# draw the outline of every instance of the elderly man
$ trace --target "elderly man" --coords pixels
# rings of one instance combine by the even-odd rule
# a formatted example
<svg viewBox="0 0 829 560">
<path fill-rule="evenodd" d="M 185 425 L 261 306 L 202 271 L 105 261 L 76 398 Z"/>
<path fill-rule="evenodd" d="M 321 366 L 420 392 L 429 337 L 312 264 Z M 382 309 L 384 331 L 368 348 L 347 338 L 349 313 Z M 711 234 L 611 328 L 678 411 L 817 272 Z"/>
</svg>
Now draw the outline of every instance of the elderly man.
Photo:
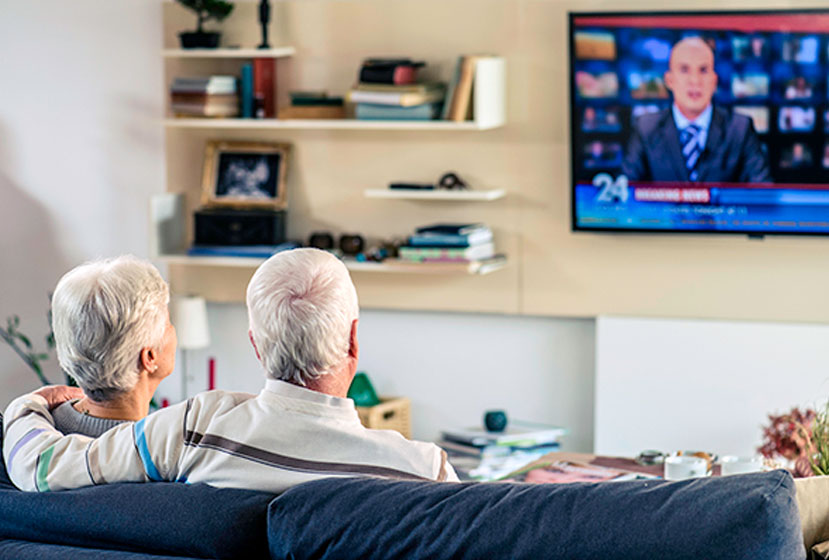
<svg viewBox="0 0 829 560">
<path fill-rule="evenodd" d="M 259 267 L 248 285 L 247 300 L 251 341 L 266 372 L 265 389 L 257 396 L 213 390 L 155 413 L 138 422 L 121 425 L 95 439 L 77 435 L 62 436 L 52 425 L 49 409 L 66 398 L 66 388 L 47 388 L 14 400 L 6 410 L 3 453 L 12 481 L 23 490 L 49 491 L 123 481 L 176 481 L 203 482 L 220 487 L 236 487 L 278 492 L 305 481 L 332 476 L 376 476 L 418 480 L 453 481 L 458 479 L 442 451 L 433 444 L 406 440 L 396 432 L 366 429 L 360 424 L 353 402 L 345 397 L 357 367 L 358 351 L 357 337 L 358 305 L 356 292 L 344 265 L 331 254 L 313 249 L 300 249 L 275 255 Z"/>
<path fill-rule="evenodd" d="M 638 181 L 766 182 L 772 181 L 767 156 L 762 149 L 750 118 L 732 113 L 711 104 L 718 80 L 714 67 L 714 53 L 711 47 L 699 37 L 688 37 L 676 43 L 671 52 L 668 71 L 664 75 L 666 87 L 674 94 L 672 107 L 657 113 L 642 115 L 634 124 L 623 165 L 623 173 L 629 180 Z"/>
</svg>

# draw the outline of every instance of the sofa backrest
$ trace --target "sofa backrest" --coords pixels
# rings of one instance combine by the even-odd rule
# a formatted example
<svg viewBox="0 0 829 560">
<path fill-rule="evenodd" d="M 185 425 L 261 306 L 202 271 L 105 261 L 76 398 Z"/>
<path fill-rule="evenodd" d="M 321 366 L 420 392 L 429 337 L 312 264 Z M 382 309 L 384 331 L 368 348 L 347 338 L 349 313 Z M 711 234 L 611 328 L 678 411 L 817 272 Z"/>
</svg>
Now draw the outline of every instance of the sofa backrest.
<svg viewBox="0 0 829 560">
<path fill-rule="evenodd" d="M 474 483 L 440 483 L 360 479 L 325 479 L 296 486 L 275 499 L 269 508 L 268 531 L 272 558 L 416 558 L 607 559 L 744 559 L 803 560 L 804 551 L 792 476 L 783 470 L 763 473 L 672 482 L 650 481 L 556 484 Z"/>
<path fill-rule="evenodd" d="M 106 549 L 209 558 L 268 558 L 266 527 L 267 508 L 274 495 L 254 491 L 214 488 L 204 484 L 160 483 L 106 485 L 61 492 L 29 493 L 20 491 L 12 485 L 0 460 L 0 539 L 27 542 L 31 541 L 97 549 Z M 2 444 L 2 430 L 0 430 L 0 448 Z"/>
</svg>

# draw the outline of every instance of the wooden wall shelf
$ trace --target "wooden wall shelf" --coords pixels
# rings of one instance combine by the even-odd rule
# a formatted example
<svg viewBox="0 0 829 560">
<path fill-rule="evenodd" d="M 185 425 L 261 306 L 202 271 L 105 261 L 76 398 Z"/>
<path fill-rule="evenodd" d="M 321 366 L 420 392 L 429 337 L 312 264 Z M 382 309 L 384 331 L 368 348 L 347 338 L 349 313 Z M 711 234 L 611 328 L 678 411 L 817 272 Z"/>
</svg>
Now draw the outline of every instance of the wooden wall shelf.
<svg viewBox="0 0 829 560">
<path fill-rule="evenodd" d="M 364 191 L 365 198 L 391 199 L 412 200 L 441 201 L 476 201 L 485 202 L 497 200 L 503 198 L 506 194 L 505 189 L 475 190 L 450 190 L 440 189 L 430 190 L 426 189 L 422 190 L 390 189 L 368 189 Z"/>
<path fill-rule="evenodd" d="M 354 272 L 418 274 L 443 275 L 482 275 L 491 273 L 504 268 L 507 264 L 506 259 L 499 258 L 480 261 L 475 261 L 467 263 L 417 263 L 394 259 L 389 259 L 383 262 L 362 262 L 352 259 L 344 259 L 347 268 Z M 200 267 L 256 268 L 266 260 L 262 258 L 236 257 L 213 257 L 191 256 L 184 254 L 163 254 L 153 256 L 159 261 L 167 264 Z"/>
<path fill-rule="evenodd" d="M 231 129 L 244 130 L 249 129 L 258 130 L 285 129 L 354 130 L 391 130 L 414 131 L 476 131 L 493 129 L 500 127 L 503 123 L 484 124 L 473 121 L 458 122 L 444 121 L 373 121 L 350 119 L 233 119 L 211 118 L 169 118 L 164 120 L 164 125 L 169 128 L 192 129 Z"/>
<path fill-rule="evenodd" d="M 296 52 L 294 47 L 290 46 L 285 46 L 268 49 L 245 48 L 233 49 L 228 48 L 210 49 L 165 49 L 161 51 L 164 58 L 194 58 L 207 59 L 211 58 L 216 59 L 241 58 L 247 59 L 258 58 L 280 58 L 293 56 Z"/>
<path fill-rule="evenodd" d="M 189 243 L 185 228 L 185 207 L 183 194 L 167 193 L 152 197 L 150 207 L 151 257 L 166 264 L 193 267 L 256 268 L 266 259 L 263 258 L 212 256 L 191 256 L 186 254 Z M 504 256 L 465 263 L 443 263 L 439 262 L 419 263 L 395 259 L 390 259 L 383 262 L 360 262 L 354 259 L 345 259 L 346 266 L 352 271 L 361 272 L 418 274 L 475 275 L 487 274 L 504 268 L 508 262 Z"/>
</svg>

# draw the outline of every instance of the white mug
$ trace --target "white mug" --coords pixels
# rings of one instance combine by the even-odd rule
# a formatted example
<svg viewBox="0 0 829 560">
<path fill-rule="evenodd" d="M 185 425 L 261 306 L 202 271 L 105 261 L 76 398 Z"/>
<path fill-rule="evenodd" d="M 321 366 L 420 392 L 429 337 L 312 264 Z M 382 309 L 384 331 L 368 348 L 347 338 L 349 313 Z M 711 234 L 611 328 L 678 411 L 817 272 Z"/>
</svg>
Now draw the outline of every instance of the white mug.
<svg viewBox="0 0 829 560">
<path fill-rule="evenodd" d="M 687 455 L 681 455 L 679 456 L 670 456 L 665 458 L 664 463 L 664 478 L 667 480 L 681 480 L 689 478 L 708 476 L 708 463 L 706 459 L 699 457 Z"/>
<path fill-rule="evenodd" d="M 722 476 L 729 475 L 756 472 L 763 470 L 763 461 L 761 457 L 753 456 L 725 456 L 720 460 L 721 468 L 721 472 Z"/>
</svg>

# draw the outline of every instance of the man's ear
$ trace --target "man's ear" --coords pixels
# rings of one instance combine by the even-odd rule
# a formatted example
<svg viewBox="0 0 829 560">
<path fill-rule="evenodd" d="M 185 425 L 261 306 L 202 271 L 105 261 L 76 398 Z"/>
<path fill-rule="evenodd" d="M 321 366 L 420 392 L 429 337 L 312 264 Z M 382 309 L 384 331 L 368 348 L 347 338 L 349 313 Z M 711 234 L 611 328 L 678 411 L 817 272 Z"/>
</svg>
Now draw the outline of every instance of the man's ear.
<svg viewBox="0 0 829 560">
<path fill-rule="evenodd" d="M 252 330 L 249 329 L 248 333 L 249 337 L 249 339 L 255 351 L 256 356 L 259 361 L 261 362 L 261 358 L 260 354 L 253 337 Z"/>
<path fill-rule="evenodd" d="M 148 372 L 153 372 L 158 369 L 157 358 L 158 358 L 157 353 L 152 347 L 145 347 L 140 350 L 139 359 L 141 369 L 142 369 Z"/>
<path fill-rule="evenodd" d="M 357 335 L 357 331 L 358 319 L 355 319 L 351 325 L 349 345 L 349 351 L 348 353 L 350 357 L 356 360 L 358 358 L 359 350 Z"/>
<path fill-rule="evenodd" d="M 673 89 L 673 78 L 670 69 L 663 74 L 663 77 L 664 83 L 667 88 L 668 89 L 672 91 Z"/>
</svg>

